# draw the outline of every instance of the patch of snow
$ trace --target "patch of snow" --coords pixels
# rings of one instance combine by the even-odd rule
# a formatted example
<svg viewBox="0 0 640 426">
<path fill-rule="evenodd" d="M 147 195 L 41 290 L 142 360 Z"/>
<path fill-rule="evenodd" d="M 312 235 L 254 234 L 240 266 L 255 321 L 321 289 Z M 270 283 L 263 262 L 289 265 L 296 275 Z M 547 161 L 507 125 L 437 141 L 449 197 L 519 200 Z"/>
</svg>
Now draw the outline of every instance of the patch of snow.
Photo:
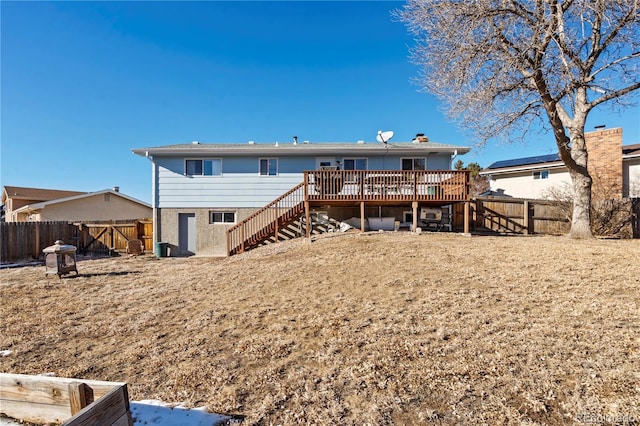
<svg viewBox="0 0 640 426">
<path fill-rule="evenodd" d="M 130 409 L 132 416 L 134 426 L 214 426 L 223 424 L 232 418 L 228 416 L 210 413 L 203 407 L 192 409 L 177 406 L 173 407 L 161 401 L 155 400 L 130 401 Z M 12 426 L 21 425 L 20 421 L 4 417 L 0 417 L 0 426 Z"/>
<path fill-rule="evenodd" d="M 5 357 L 11 355 L 12 351 L 10 350 L 1 350 L 0 353 L 0 357 Z"/>
<path fill-rule="evenodd" d="M 168 426 L 212 426 L 221 424 L 231 419 L 230 417 L 217 414 L 210 413 L 203 407 L 192 409 L 177 406 L 173 407 L 168 405 L 161 401 L 155 400 L 145 400 L 130 403 L 130 409 L 135 426 L 149 425 Z"/>
</svg>

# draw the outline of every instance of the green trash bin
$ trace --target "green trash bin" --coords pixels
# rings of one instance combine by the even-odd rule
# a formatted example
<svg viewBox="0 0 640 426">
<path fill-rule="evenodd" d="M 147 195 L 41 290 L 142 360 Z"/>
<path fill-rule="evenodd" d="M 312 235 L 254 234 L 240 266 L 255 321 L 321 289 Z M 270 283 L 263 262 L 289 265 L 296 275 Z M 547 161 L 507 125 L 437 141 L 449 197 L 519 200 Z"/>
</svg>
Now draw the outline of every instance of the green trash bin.
<svg viewBox="0 0 640 426">
<path fill-rule="evenodd" d="M 167 251 L 168 243 L 166 242 L 156 242 L 155 245 L 155 253 L 157 258 L 163 257 L 167 257 Z"/>
</svg>

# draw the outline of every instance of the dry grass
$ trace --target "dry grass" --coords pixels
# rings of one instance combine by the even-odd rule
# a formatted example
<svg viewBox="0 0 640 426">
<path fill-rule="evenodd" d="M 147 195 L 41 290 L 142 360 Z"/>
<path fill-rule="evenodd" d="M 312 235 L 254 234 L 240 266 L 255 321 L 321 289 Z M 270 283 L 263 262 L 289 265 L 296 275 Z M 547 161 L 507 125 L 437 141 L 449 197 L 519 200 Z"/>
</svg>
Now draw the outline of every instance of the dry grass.
<svg viewBox="0 0 640 426">
<path fill-rule="evenodd" d="M 79 278 L 45 278 L 43 266 L 0 271 L 1 322 L 0 349 L 11 349 L 12 355 L 0 359 L 0 371 L 31 374 L 53 372 L 60 376 L 128 382 L 132 400 L 156 398 L 166 401 L 208 406 L 214 412 L 244 415 L 246 424 L 575 424 L 587 413 L 609 420 L 640 419 L 640 240 L 573 241 L 560 237 L 467 237 L 451 234 L 374 234 L 281 243 L 227 259 L 117 258 L 79 262 Z"/>
</svg>

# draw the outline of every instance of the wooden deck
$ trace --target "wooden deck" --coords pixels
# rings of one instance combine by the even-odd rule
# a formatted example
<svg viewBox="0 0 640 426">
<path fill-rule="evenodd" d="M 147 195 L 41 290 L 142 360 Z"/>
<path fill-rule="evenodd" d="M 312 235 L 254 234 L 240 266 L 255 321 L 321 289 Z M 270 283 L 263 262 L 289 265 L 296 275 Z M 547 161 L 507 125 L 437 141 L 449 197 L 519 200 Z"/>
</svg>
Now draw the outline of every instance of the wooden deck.
<svg viewBox="0 0 640 426">
<path fill-rule="evenodd" d="M 367 170 L 357 171 L 335 170 L 319 170 L 304 172 L 304 183 L 307 189 L 305 199 L 313 204 L 350 204 L 364 202 L 382 205 L 387 204 L 410 203 L 415 201 L 426 204 L 445 204 L 468 201 L 469 197 L 469 173 L 465 171 L 389 171 Z"/>
<path fill-rule="evenodd" d="M 278 234 L 281 229 L 304 215 L 304 223 L 310 223 L 310 207 L 324 205 L 360 205 L 361 223 L 364 224 L 364 205 L 410 205 L 414 212 L 414 228 L 416 227 L 417 209 L 419 205 L 438 206 L 465 202 L 465 232 L 468 232 L 469 171 L 432 171 L 393 171 L 371 170 L 354 171 L 340 170 L 305 171 L 303 182 L 232 227 L 227 232 L 227 253 L 231 255 L 243 252 L 257 246 L 270 239 L 278 240 Z M 307 238 L 310 227 L 306 227 Z"/>
</svg>

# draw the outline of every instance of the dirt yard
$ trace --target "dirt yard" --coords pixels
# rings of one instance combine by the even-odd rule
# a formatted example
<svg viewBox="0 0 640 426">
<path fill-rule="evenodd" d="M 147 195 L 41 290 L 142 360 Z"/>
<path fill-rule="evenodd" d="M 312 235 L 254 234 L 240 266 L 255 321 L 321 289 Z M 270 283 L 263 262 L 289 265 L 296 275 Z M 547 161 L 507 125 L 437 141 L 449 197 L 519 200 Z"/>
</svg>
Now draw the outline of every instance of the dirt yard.
<svg viewBox="0 0 640 426">
<path fill-rule="evenodd" d="M 297 241 L 268 246 L 231 258 L 155 259 L 152 255 L 81 261 L 79 277 L 44 277 L 44 266 L 2 270 L 0 290 L 2 323 L 0 349 L 11 353 L 0 358 L 0 371 L 25 374 L 54 373 L 58 376 L 128 382 L 131 400 L 154 399 L 197 406 L 207 405 L 211 411 L 244 416 L 244 424 L 545 424 L 640 424 L 640 240 L 571 241 L 563 237 L 466 237 L 454 234 L 384 234 L 326 237 L 312 243 Z"/>
</svg>

